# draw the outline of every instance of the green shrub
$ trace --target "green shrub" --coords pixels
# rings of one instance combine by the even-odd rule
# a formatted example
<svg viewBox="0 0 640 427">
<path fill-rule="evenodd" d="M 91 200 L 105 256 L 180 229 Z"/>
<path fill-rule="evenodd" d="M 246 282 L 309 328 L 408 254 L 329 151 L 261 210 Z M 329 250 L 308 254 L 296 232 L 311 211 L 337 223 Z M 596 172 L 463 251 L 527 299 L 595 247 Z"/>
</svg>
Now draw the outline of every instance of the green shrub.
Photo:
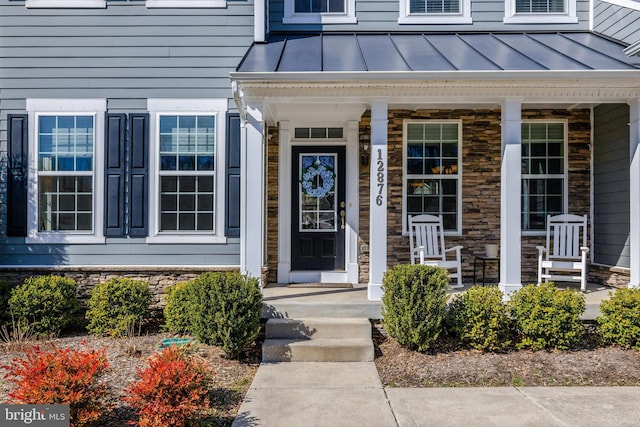
<svg viewBox="0 0 640 427">
<path fill-rule="evenodd" d="M 571 348 L 578 344 L 584 332 L 584 327 L 580 318 L 585 309 L 585 299 L 583 294 L 570 290 L 562 290 L 555 288 L 554 283 L 544 283 L 538 286 L 528 285 L 513 294 L 509 304 L 512 316 L 520 336 L 520 341 L 517 345 L 518 348 L 529 348 L 534 350 L 549 349 L 556 349 L 563 350 Z"/>
<path fill-rule="evenodd" d="M 599 327 L 599 333 L 603 342 L 607 344 L 615 344 L 624 348 L 633 348 L 640 351 L 640 289 L 630 289 L 618 289 L 612 294 L 608 300 L 603 300 L 600 305 L 600 309 L 601 315 L 595 319 Z"/>
<path fill-rule="evenodd" d="M 9 308 L 9 300 L 13 286 L 7 279 L 0 278 L 0 328 L 4 325 L 10 325 L 12 321 L 11 316 L 11 312 Z"/>
<path fill-rule="evenodd" d="M 511 342 L 511 322 L 506 305 L 503 301 L 503 293 L 495 286 L 486 287 L 482 286 L 473 286 L 466 291 L 458 295 L 456 299 L 450 304 L 447 317 L 447 323 L 450 329 L 460 341 L 476 349 L 486 351 L 495 351 L 507 347 Z"/>
<path fill-rule="evenodd" d="M 432 347 L 442 330 L 442 323 L 446 313 L 447 289 L 449 285 L 449 276 L 446 270 L 438 267 L 419 265 L 397 265 L 385 273 L 383 280 L 383 318 L 384 326 L 390 336 L 394 337 L 401 345 L 420 351 L 427 351 Z"/>
<path fill-rule="evenodd" d="M 113 336 L 124 336 L 136 326 L 140 326 L 150 315 L 151 294 L 148 283 L 141 281 L 124 278 L 114 278 L 96 286 L 91 292 L 87 303 L 88 308 L 86 315 L 88 322 L 87 328 L 90 334 L 109 334 Z"/>
<path fill-rule="evenodd" d="M 79 304 L 76 293 L 76 284 L 73 279 L 52 275 L 47 276 L 28 277 L 22 284 L 14 288 L 9 299 L 9 307 L 17 322 L 29 324 L 33 329 L 34 333 L 39 336 L 45 336 L 57 334 L 76 323 L 76 316 L 79 310 Z"/>
<path fill-rule="evenodd" d="M 166 288 L 166 304 L 163 310 L 165 321 L 165 330 L 179 334 L 190 334 L 193 329 L 196 307 L 193 289 L 193 282 L 182 282 L 168 288 Z"/>
<path fill-rule="evenodd" d="M 173 332 L 194 334 L 202 343 L 218 345 L 231 357 L 237 357 L 245 347 L 257 338 L 260 328 L 262 301 L 258 280 L 233 272 L 225 273 L 207 272 L 170 291 L 171 306 L 168 310 L 171 320 L 167 322 L 167 328 Z"/>
</svg>

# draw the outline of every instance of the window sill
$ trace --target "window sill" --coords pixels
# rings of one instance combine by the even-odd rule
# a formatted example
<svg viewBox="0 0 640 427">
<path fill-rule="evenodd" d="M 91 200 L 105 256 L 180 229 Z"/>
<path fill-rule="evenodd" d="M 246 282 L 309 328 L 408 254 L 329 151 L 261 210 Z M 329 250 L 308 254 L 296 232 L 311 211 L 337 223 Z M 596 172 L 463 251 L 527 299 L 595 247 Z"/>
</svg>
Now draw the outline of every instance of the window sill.
<svg viewBox="0 0 640 427">
<path fill-rule="evenodd" d="M 546 230 L 534 231 L 530 231 L 523 230 L 522 229 L 521 234 L 523 237 L 545 237 L 546 235 Z"/>
<path fill-rule="evenodd" d="M 106 0 L 25 0 L 25 7 L 28 8 L 99 8 L 106 8 Z"/>
<path fill-rule="evenodd" d="M 317 15 L 311 15 L 307 16 L 297 16 L 283 17 L 282 24 L 357 24 L 357 18 L 348 16 L 339 16 Z"/>
<path fill-rule="evenodd" d="M 151 244 L 227 244 L 227 238 L 213 235 L 194 235 L 182 234 L 178 235 L 162 234 L 163 235 L 150 236 L 146 238 L 146 243 Z"/>
<path fill-rule="evenodd" d="M 39 233 L 41 234 L 32 235 L 25 238 L 25 243 L 28 244 L 104 244 L 106 241 L 105 236 L 69 234 L 47 234 Z"/>
<path fill-rule="evenodd" d="M 578 19 L 576 16 L 560 15 L 532 14 L 530 15 L 521 15 L 506 17 L 505 16 L 502 23 L 509 24 L 534 24 L 557 23 L 578 23 Z"/>
<path fill-rule="evenodd" d="M 407 16 L 405 17 L 398 17 L 398 23 L 401 24 L 456 24 L 472 24 L 473 22 L 472 17 L 450 16 Z"/>
<path fill-rule="evenodd" d="M 175 8 L 179 9 L 184 8 L 225 8 L 227 5 L 225 0 L 146 0 L 146 8 Z"/>
</svg>

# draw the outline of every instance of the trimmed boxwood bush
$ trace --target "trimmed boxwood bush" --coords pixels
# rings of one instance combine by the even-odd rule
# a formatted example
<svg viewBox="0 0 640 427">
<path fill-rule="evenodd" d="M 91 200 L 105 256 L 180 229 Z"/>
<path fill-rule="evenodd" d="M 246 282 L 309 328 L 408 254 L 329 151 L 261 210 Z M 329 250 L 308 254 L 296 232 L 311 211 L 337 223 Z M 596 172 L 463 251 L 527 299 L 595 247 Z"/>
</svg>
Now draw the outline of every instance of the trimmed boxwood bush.
<svg viewBox="0 0 640 427">
<path fill-rule="evenodd" d="M 262 299 L 258 280 L 235 272 L 207 272 L 169 291 L 169 300 L 164 314 L 169 316 L 166 326 L 171 332 L 194 334 L 202 343 L 218 345 L 231 357 L 237 357 L 247 345 L 255 341 L 260 329 L 260 319 L 262 307 Z"/>
<path fill-rule="evenodd" d="M 53 275 L 39 276 L 27 278 L 22 284 L 14 288 L 9 299 L 9 307 L 15 318 L 16 322 L 23 324 L 29 324 L 33 329 L 35 335 L 42 336 L 55 335 L 76 323 L 76 316 L 80 308 L 76 293 L 77 287 L 74 279 Z"/>
<path fill-rule="evenodd" d="M 610 294 L 610 299 L 601 301 L 600 308 L 601 315 L 595 319 L 599 327 L 599 332 L 602 342 L 606 344 L 615 344 L 624 348 L 633 348 L 640 351 L 640 289 L 626 289 L 617 289 L 614 293 Z"/>
<path fill-rule="evenodd" d="M 580 318 L 585 309 L 585 298 L 583 294 L 570 290 L 561 290 L 555 287 L 553 283 L 544 283 L 538 286 L 532 285 L 527 285 L 513 294 L 509 303 L 510 308 L 520 339 L 517 344 L 517 348 L 529 348 L 534 350 L 551 349 L 565 350 L 576 346 L 580 341 L 584 332 L 584 327 Z"/>
<path fill-rule="evenodd" d="M 438 267 L 419 265 L 397 265 L 385 273 L 383 280 L 383 320 L 386 331 L 402 345 L 423 352 L 431 349 L 441 332 L 443 320 L 446 313 L 447 289 L 449 285 L 449 276 L 446 270 Z"/>
<path fill-rule="evenodd" d="M 141 325 L 150 315 L 151 294 L 148 283 L 142 281 L 125 278 L 113 278 L 96 286 L 90 293 L 90 297 L 87 303 L 88 307 L 86 318 L 88 322 L 87 328 L 90 334 L 109 334 L 113 336 L 125 336 L 130 329 Z"/>
<path fill-rule="evenodd" d="M 506 304 L 502 301 L 504 294 L 495 286 L 472 286 L 466 291 L 458 295 L 454 301 L 450 304 L 447 317 L 447 325 L 456 338 L 475 349 L 486 351 L 494 351 L 503 349 L 511 344 L 511 322 Z"/>
<path fill-rule="evenodd" d="M 10 325 L 12 321 L 11 317 L 11 313 L 9 307 L 9 299 L 11 294 L 12 286 L 10 282 L 6 279 L 0 277 L 0 328 L 4 325 Z"/>
<path fill-rule="evenodd" d="M 179 334 L 190 334 L 193 329 L 193 325 L 194 311 L 196 307 L 192 283 L 186 282 L 182 282 L 165 289 L 166 295 L 166 304 L 163 310 L 165 321 L 165 330 Z"/>
</svg>

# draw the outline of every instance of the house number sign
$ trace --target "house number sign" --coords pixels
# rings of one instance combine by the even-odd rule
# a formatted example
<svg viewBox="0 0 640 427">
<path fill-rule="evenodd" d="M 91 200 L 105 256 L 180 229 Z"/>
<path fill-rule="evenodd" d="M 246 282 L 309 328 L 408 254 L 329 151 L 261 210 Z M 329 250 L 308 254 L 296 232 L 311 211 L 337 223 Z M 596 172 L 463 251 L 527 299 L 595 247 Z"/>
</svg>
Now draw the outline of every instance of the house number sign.
<svg viewBox="0 0 640 427">
<path fill-rule="evenodd" d="M 376 162 L 377 168 L 377 188 L 376 203 L 378 206 L 382 206 L 384 202 L 384 198 L 383 196 L 386 183 L 385 180 L 386 176 L 385 171 L 385 165 L 383 160 L 382 149 L 378 148 L 377 151 L 377 158 Z"/>
</svg>

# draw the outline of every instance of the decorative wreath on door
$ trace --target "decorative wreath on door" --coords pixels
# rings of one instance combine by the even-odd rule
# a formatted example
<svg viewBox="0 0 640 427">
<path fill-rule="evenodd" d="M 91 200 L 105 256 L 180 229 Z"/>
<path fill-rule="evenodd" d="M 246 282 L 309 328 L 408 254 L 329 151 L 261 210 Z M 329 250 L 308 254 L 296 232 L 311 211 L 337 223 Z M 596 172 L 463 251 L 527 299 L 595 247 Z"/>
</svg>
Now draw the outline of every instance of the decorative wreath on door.
<svg viewBox="0 0 640 427">
<path fill-rule="evenodd" d="M 304 170 L 301 182 L 303 191 L 304 193 L 313 197 L 320 198 L 324 197 L 334 188 L 334 180 L 335 174 L 317 161 L 315 166 L 310 166 L 305 170 Z M 313 187 L 313 181 L 316 176 L 319 176 L 322 180 L 322 186 Z"/>
</svg>

